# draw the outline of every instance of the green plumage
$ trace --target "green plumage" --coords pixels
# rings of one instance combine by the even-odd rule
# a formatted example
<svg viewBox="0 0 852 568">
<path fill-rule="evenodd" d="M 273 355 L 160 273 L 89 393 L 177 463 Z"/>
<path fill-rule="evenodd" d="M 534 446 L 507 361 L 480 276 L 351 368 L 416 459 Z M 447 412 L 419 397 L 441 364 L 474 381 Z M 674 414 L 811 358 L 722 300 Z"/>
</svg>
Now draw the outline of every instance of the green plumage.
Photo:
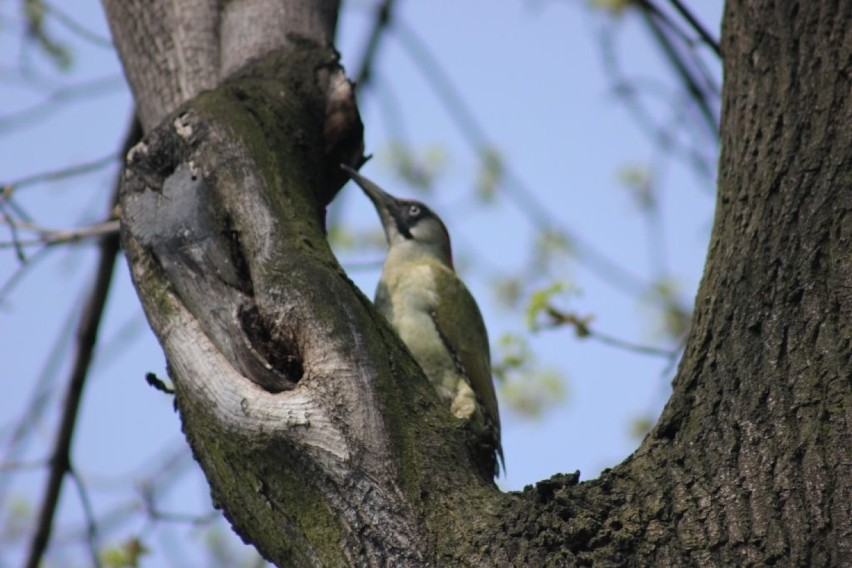
<svg viewBox="0 0 852 568">
<path fill-rule="evenodd" d="M 388 242 L 389 248 L 374 303 L 396 330 L 454 416 L 467 422 L 472 430 L 492 451 L 495 475 L 499 470 L 496 458 L 503 460 L 498 404 L 492 380 L 488 336 L 480 311 L 473 297 L 453 269 L 449 236 L 441 220 L 425 205 L 416 201 L 398 200 L 352 170 L 346 169 L 373 202 L 381 218 Z"/>
</svg>

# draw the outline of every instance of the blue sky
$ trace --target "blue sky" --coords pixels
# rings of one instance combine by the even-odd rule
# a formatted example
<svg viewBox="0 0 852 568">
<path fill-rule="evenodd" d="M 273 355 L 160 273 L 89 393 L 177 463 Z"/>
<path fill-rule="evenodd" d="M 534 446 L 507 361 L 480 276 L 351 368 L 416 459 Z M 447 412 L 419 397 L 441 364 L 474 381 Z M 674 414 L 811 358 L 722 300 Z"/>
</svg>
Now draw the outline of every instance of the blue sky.
<svg viewBox="0 0 852 568">
<path fill-rule="evenodd" d="M 486 132 L 491 144 L 553 219 L 649 283 L 657 270 L 648 242 L 646 222 L 618 178 L 619 169 L 629 165 L 661 165 L 658 180 L 666 264 L 685 304 L 690 305 L 702 270 L 712 218 L 713 180 L 701 179 L 679 160 L 665 159 L 615 95 L 603 68 L 599 32 L 606 19 L 582 2 L 400 2 L 398 20 L 425 42 Z M 494 302 L 493 279 L 502 275 L 522 276 L 536 228 L 505 197 L 483 205 L 471 196 L 479 162 L 422 71 L 413 62 L 398 34 L 387 35 L 375 67 L 375 82 L 360 100 L 368 150 L 377 156 L 363 171 L 392 194 L 421 197 L 442 215 L 452 235 L 465 278 L 480 303 L 494 343 L 502 334 L 526 334 L 523 310 L 505 311 Z M 516 490 L 556 473 L 580 470 L 586 480 L 625 458 L 639 443 L 630 434 L 630 419 L 659 412 L 667 397 L 672 371 L 667 361 L 576 338 L 569 329 L 541 332 L 528 338 L 539 363 L 564 377 L 566 400 L 532 421 L 503 406 L 503 438 L 508 474 L 498 482 L 503 489 Z M 114 53 L 80 41 L 59 25 L 49 28 L 74 46 L 73 71 L 63 76 L 21 50 L 13 23 L 20 15 L 5 6 L 0 44 L 3 83 L 0 87 L 0 182 L 7 183 L 29 175 L 96 159 L 117 151 L 132 108 Z M 108 512 L 134 495 L 121 480 L 144 478 L 157 464 L 164 447 L 182 448 L 180 425 L 169 399 L 144 384 L 146 371 L 166 376 L 163 355 L 146 325 L 122 259 L 109 302 L 94 376 L 88 384 L 73 453 L 76 465 L 90 485 L 97 513 Z M 95 258 L 92 245 L 56 249 L 33 266 L 0 307 L 0 354 L 4 361 L 4 396 L 0 398 L 0 440 L 5 444 L 9 424 L 19 420 L 58 337 L 73 345 L 73 327 L 67 327 L 68 312 L 85 297 Z M 595 329 L 639 343 L 660 344 L 653 310 L 601 280 L 585 266 L 567 257 L 559 272 L 576 290 L 565 305 L 581 314 L 593 314 Z M 40 225 L 57 228 L 83 225 L 103 218 L 114 166 L 83 177 L 20 188 L 15 199 Z M 29 57 L 51 82 L 72 85 L 96 79 L 102 90 L 39 113 L 43 118 L 13 129 L 4 118 L 37 104 L 49 92 L 15 82 L 10 70 Z M 628 13 L 614 26 L 618 61 L 631 77 L 671 87 L 672 81 L 637 20 Z M 444 156 L 433 192 L 425 196 L 395 176 L 388 159 L 391 142 L 402 134 L 415 150 L 437 149 Z M 342 13 L 338 46 L 345 65 L 357 66 L 371 19 L 368 3 L 350 2 Z M 378 219 L 365 197 L 351 184 L 340 193 L 334 214 L 352 231 L 379 230 Z M 161 503 L 170 511 L 199 512 L 210 506 L 201 474 L 191 467 Z M 380 248 L 339 251 L 355 282 L 371 297 L 380 272 L 356 267 L 363 261 L 381 261 Z M 48 398 L 48 419 L 33 430 L 34 442 L 20 460 L 42 460 L 52 439 L 61 396 Z M 34 508 L 41 497 L 44 468 L 15 474 L 10 494 Z M 83 1 L 73 17 L 104 37 L 108 35 L 99 2 Z M 696 12 L 717 37 L 722 5 L 703 1 Z M 67 484 L 60 511 L 63 520 L 81 519 L 79 498 Z M 13 250 L 0 248 L 0 284 L 18 267 Z M 680 110 L 667 99 L 650 103 L 662 121 L 674 120 Z M 180 548 L 180 537 L 157 528 L 151 546 Z M 49 391 L 61 393 L 69 363 L 64 358 Z M 140 528 L 138 522 L 102 539 L 108 545 Z M 155 555 L 145 565 L 157 566 L 166 561 Z M 181 526 L 178 530 L 195 537 L 199 531 Z M 0 564 L 18 558 L 3 552 Z"/>
</svg>

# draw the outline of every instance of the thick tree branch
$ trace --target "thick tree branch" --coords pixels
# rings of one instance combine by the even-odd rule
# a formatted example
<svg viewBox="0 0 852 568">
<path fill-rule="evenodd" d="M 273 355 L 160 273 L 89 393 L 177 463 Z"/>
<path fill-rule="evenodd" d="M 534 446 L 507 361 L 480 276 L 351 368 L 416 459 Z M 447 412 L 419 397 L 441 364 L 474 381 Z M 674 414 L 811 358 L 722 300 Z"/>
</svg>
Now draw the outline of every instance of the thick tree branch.
<svg viewBox="0 0 852 568">
<path fill-rule="evenodd" d="M 139 115 L 146 132 L 153 128 L 177 107 L 205 90 L 212 89 L 250 60 L 290 45 L 294 37 L 309 38 L 320 45 L 331 45 L 336 25 L 339 0 L 232 0 L 222 3 L 205 0 L 186 0 L 179 2 L 143 0 L 103 0 L 115 44 L 139 109 Z"/>
<path fill-rule="evenodd" d="M 329 195 L 318 172 L 339 168 L 325 152 L 327 96 L 338 96 L 341 87 L 333 53 L 305 45 L 260 60 L 213 92 L 199 96 L 130 152 L 122 203 L 123 240 L 148 318 L 166 350 L 187 437 L 213 488 L 214 497 L 238 531 L 270 559 L 283 565 L 333 561 L 341 553 L 373 562 L 423 563 L 432 555 L 421 515 L 438 515 L 420 501 L 440 503 L 447 498 L 446 485 L 453 481 L 474 491 L 496 493 L 492 482 L 482 478 L 465 443 L 466 432 L 445 431 L 438 446 L 425 442 L 424 420 L 436 427 L 446 410 L 438 407 L 435 394 L 387 326 L 345 276 L 325 243 L 321 216 Z M 390 360 L 384 345 L 388 340 L 397 345 Z"/>
</svg>

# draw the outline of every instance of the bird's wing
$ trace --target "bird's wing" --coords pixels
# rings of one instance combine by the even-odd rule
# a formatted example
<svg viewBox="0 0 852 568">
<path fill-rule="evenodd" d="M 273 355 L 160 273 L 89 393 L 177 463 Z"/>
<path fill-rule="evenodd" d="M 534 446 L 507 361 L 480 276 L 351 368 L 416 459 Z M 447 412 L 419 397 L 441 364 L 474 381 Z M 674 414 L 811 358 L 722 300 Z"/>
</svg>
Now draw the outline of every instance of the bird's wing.
<svg viewBox="0 0 852 568">
<path fill-rule="evenodd" d="M 435 263 L 432 270 L 441 270 L 449 273 L 434 279 L 442 288 L 437 291 L 437 298 L 453 298 L 454 309 L 442 309 L 440 305 L 434 310 L 432 316 L 437 329 L 447 346 L 454 355 L 464 374 L 468 377 L 471 386 L 485 409 L 487 419 L 491 421 L 496 431 L 496 441 L 499 450 L 500 421 L 497 400 L 491 373 L 490 352 L 486 328 L 480 311 L 473 297 L 452 269 Z M 453 317 L 466 313 L 469 317 Z"/>
</svg>

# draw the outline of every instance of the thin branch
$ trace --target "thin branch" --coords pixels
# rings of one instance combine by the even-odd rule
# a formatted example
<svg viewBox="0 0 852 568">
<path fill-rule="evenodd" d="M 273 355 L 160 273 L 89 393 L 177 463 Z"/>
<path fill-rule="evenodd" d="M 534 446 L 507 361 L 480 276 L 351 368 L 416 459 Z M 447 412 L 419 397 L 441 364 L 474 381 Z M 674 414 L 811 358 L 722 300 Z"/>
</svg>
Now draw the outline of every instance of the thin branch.
<svg viewBox="0 0 852 568">
<path fill-rule="evenodd" d="M 8 440 L 3 458 L 3 463 L 16 463 L 25 449 L 25 443 L 40 427 L 46 410 L 54 392 L 52 386 L 58 376 L 60 365 L 66 352 L 70 339 L 69 334 L 65 331 L 71 327 L 78 316 L 79 308 L 75 302 L 62 322 L 59 327 L 61 331 L 46 357 L 29 401 L 25 406 L 20 418 L 14 426 Z M 11 480 L 11 476 L 0 476 L 0 511 L 5 508 L 6 497 Z M 49 465 L 49 459 L 45 459 L 43 465 Z"/>
<path fill-rule="evenodd" d="M 408 146 L 410 138 L 406 125 L 405 116 L 401 109 L 399 102 L 399 98 L 394 91 L 394 84 L 390 81 L 383 81 L 379 78 L 381 87 L 376 92 L 380 112 L 390 140 Z"/>
<path fill-rule="evenodd" d="M 97 481 L 98 487 L 103 489 L 103 484 L 123 487 L 128 486 L 128 477 L 138 480 L 130 484 L 141 487 L 151 486 L 151 490 L 157 493 L 166 492 L 183 479 L 189 469 L 196 465 L 192 459 L 185 440 L 181 438 L 175 444 L 148 460 L 157 462 L 153 468 L 149 465 L 142 467 L 147 472 L 139 476 L 132 474 L 123 474 L 117 478 Z M 101 514 L 98 520 L 100 539 L 108 539 L 113 535 L 125 532 L 125 527 L 132 523 L 138 526 L 138 518 L 143 509 L 135 493 L 131 498 L 113 506 L 107 511 Z M 86 530 L 73 529 L 56 536 L 55 541 L 56 545 L 79 541 L 86 538 Z M 92 484 L 96 481 L 92 478 Z"/>
<path fill-rule="evenodd" d="M 90 30 L 75 20 L 70 17 L 67 13 L 60 11 L 57 7 L 45 2 L 43 5 L 47 13 L 51 15 L 69 30 L 76 34 L 81 38 L 99 47 L 103 47 L 110 50 L 116 49 L 112 41 Z"/>
<path fill-rule="evenodd" d="M 679 42 L 687 47 L 691 57 L 687 58 L 698 73 L 704 80 L 704 88 L 708 89 L 717 97 L 720 93 L 720 88 L 709 72 L 701 56 L 697 54 L 694 48 L 695 42 L 671 17 L 651 2 L 651 0 L 640 0 L 639 5 L 643 8 L 661 24 L 672 33 Z"/>
<path fill-rule="evenodd" d="M 37 568 L 40 564 L 48 544 L 64 478 L 70 470 L 70 450 L 81 400 L 97 337 L 97 333 L 103 314 L 119 247 L 118 238 L 116 233 L 103 237 L 96 278 L 77 329 L 77 352 L 69 380 L 68 388 L 51 461 L 51 466 L 39 515 L 36 529 L 31 542 L 27 563 L 27 568 Z M 114 197 L 117 198 L 117 185 Z"/>
<path fill-rule="evenodd" d="M 375 21 L 362 57 L 358 72 L 355 74 L 356 80 L 356 89 L 361 90 L 370 83 L 372 76 L 372 66 L 381 40 L 385 32 L 389 27 L 392 21 L 392 17 L 395 0 L 384 0 L 381 4 L 377 6 L 375 13 Z"/>
<path fill-rule="evenodd" d="M 655 5 L 652 0 L 637 0 L 636 3 L 639 7 L 651 13 L 665 24 L 669 29 L 675 33 L 686 43 L 690 45 L 695 45 L 695 40 L 688 35 L 685 31 L 680 28 L 676 21 L 665 12 Z M 715 41 L 693 15 L 676 0 L 669 0 L 675 7 L 683 18 L 687 21 L 688 26 L 698 33 L 704 43 L 710 47 L 721 60 L 721 53 L 718 42 Z"/>
<path fill-rule="evenodd" d="M 719 42 L 713 38 L 707 30 L 702 24 L 686 7 L 680 0 L 669 0 L 670 4 L 674 7 L 696 32 L 701 37 L 705 44 L 709 46 L 721 60 L 722 54 Z"/>
<path fill-rule="evenodd" d="M 590 337 L 599 341 L 604 344 L 625 350 L 646 355 L 662 357 L 670 360 L 677 351 L 670 350 L 631 342 L 593 330 L 591 330 Z"/>
<path fill-rule="evenodd" d="M 139 335 L 148 329 L 146 320 L 142 311 L 136 311 L 133 315 L 128 318 L 123 324 L 119 326 L 112 336 L 101 340 L 101 343 L 97 352 L 93 368 L 94 372 L 99 373 L 120 357 L 126 354 L 125 351 Z"/>
<path fill-rule="evenodd" d="M 0 287 L 0 307 L 4 303 L 6 298 L 10 294 L 17 284 L 21 282 L 28 271 L 36 266 L 38 261 L 46 259 L 50 251 L 55 249 L 45 246 L 29 256 L 25 262 L 18 267 Z"/>
<path fill-rule="evenodd" d="M 678 141 L 674 133 L 657 125 L 653 115 L 638 95 L 647 92 L 662 95 L 660 86 L 650 81 L 643 81 L 641 91 L 637 86 L 640 80 L 627 78 L 620 69 L 615 51 L 613 35 L 609 30 L 609 26 L 604 26 L 601 30 L 600 37 L 604 68 L 611 78 L 615 94 L 622 99 L 625 106 L 643 131 L 647 132 L 659 148 L 679 158 L 692 166 L 692 170 L 707 180 L 713 181 L 713 168 L 710 162 L 696 149 Z M 667 107 L 675 109 L 682 107 L 682 103 L 668 101 Z"/>
<path fill-rule="evenodd" d="M 86 521 L 87 542 L 93 566 L 100 568 L 101 564 L 98 549 L 98 537 L 97 522 L 88 492 L 77 470 L 73 467 L 69 469 L 69 474 L 74 482 L 75 487 L 77 488 L 78 496 L 82 504 Z"/>
<path fill-rule="evenodd" d="M 24 187 L 33 185 L 44 182 L 53 181 L 74 177 L 100 170 L 113 164 L 118 160 L 119 156 L 113 152 L 109 154 L 94 160 L 51 171 L 34 174 L 3 185 L 2 194 L 4 199 L 9 199 L 15 191 Z"/>
<path fill-rule="evenodd" d="M 694 39 L 685 31 L 666 13 L 655 5 L 649 0 L 640 0 L 639 5 L 645 9 L 661 27 L 661 32 L 663 27 L 674 35 L 674 39 L 687 48 L 689 56 L 683 56 L 684 61 L 688 60 L 695 73 L 696 83 L 699 83 L 698 78 L 702 79 L 703 84 L 700 88 L 706 98 L 705 90 L 710 93 L 716 98 L 720 96 L 721 89 L 709 71 L 701 56 L 696 52 Z"/>
<path fill-rule="evenodd" d="M 156 496 L 153 488 L 146 486 L 142 486 L 141 491 L 142 503 L 147 516 L 153 521 L 160 521 L 174 523 L 189 524 L 195 526 L 200 526 L 207 524 L 221 517 L 221 513 L 215 510 L 210 511 L 204 514 L 195 514 L 167 512 L 160 510 L 156 502 Z"/>
<path fill-rule="evenodd" d="M 11 240 L 11 244 L 15 249 L 16 255 L 20 263 L 26 263 L 26 257 L 18 233 L 18 228 L 15 221 L 6 209 L 5 200 L 0 200 L 0 211 L 6 224 L 10 227 Z"/>
<path fill-rule="evenodd" d="M 111 76 L 96 79 L 75 85 L 61 87 L 52 92 L 41 101 L 25 109 L 18 110 L 0 117 L 0 132 L 22 127 L 34 121 L 43 120 L 49 116 L 51 110 L 55 110 L 62 103 L 85 97 L 90 98 L 123 87 L 124 82 L 121 77 Z"/>
<path fill-rule="evenodd" d="M 118 234 L 110 234 L 101 241 L 99 262 L 94 283 L 77 329 L 77 352 L 69 380 L 68 388 L 51 461 L 51 466 L 35 532 L 32 539 L 27 564 L 27 568 L 37 568 L 40 564 L 49 540 L 64 478 L 70 470 L 70 450 L 86 379 L 97 339 L 97 333 L 103 314 L 119 247 Z M 117 198 L 117 185 L 114 197 Z"/>
<path fill-rule="evenodd" d="M 45 246 L 75 242 L 89 238 L 117 234 L 119 229 L 119 220 L 110 220 L 75 229 L 60 229 L 56 230 L 44 228 L 27 222 L 9 220 L 8 224 L 14 228 L 34 232 L 38 234 L 37 238 L 15 240 L 6 242 L 0 241 L 0 249 L 6 248 L 44 245 Z"/>
<path fill-rule="evenodd" d="M 29 471 L 39 469 L 48 465 L 49 461 L 48 459 L 39 460 L 26 462 L 8 462 L 0 463 L 0 472 Z"/>
<path fill-rule="evenodd" d="M 35 531 L 32 538 L 26 565 L 30 568 L 37 568 L 40 564 L 48 545 L 64 478 L 69 473 L 71 464 L 70 451 L 81 399 L 97 339 L 98 328 L 102 319 L 119 249 L 119 239 L 117 233 L 103 236 L 100 245 L 100 255 L 94 283 L 77 328 L 77 351 L 69 379 L 68 389 L 51 461 L 51 467 Z M 135 117 L 124 143 L 124 155 L 142 136 L 142 129 Z M 116 180 L 109 210 L 113 210 L 118 201 L 120 183 Z"/>
<path fill-rule="evenodd" d="M 669 350 L 635 343 L 627 341 L 593 330 L 589 325 L 590 317 L 582 318 L 572 313 L 564 312 L 552 306 L 548 306 L 543 310 L 551 319 L 550 326 L 540 326 L 553 328 L 563 325 L 573 326 L 578 337 L 583 338 L 593 338 L 604 344 L 641 354 L 662 357 L 670 360 L 678 351 Z"/>
<path fill-rule="evenodd" d="M 718 119 L 715 114 L 704 90 L 699 84 L 687 62 L 688 58 L 679 51 L 672 39 L 661 25 L 658 17 L 654 17 L 654 11 L 643 11 L 642 13 L 651 32 L 658 43 L 663 53 L 681 79 L 704 118 L 710 131 L 718 141 L 719 133 Z"/>
<path fill-rule="evenodd" d="M 33 217 L 8 194 L 5 191 L 8 187 L 3 187 L 4 193 L 2 197 L 4 207 L 8 207 L 17 217 L 26 221 L 32 221 Z"/>
</svg>

